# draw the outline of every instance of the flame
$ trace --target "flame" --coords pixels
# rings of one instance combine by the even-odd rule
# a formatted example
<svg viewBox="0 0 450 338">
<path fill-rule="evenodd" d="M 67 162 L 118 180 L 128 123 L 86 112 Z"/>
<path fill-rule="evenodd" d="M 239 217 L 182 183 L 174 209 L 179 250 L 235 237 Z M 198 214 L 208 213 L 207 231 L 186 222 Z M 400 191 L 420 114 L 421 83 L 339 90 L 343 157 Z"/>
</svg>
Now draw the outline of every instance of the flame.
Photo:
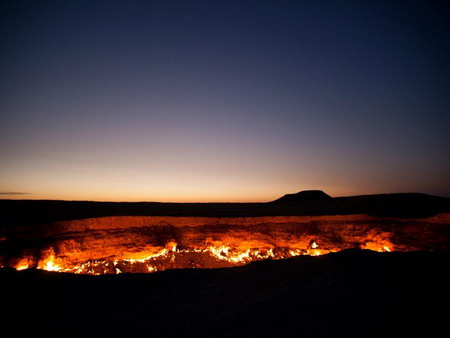
<svg viewBox="0 0 450 338">
<path fill-rule="evenodd" d="M 16 266 L 16 270 L 20 271 L 21 270 L 25 270 L 30 268 L 30 265 L 26 264 L 19 264 Z"/>
<path fill-rule="evenodd" d="M 122 255 L 113 259 L 104 259 L 88 260 L 75 265 L 64 261 L 64 258 L 57 258 L 54 252 L 50 251 L 46 257 L 38 261 L 37 268 L 45 271 L 67 272 L 79 274 L 90 274 L 94 275 L 107 274 L 117 274 L 136 271 L 141 272 L 154 272 L 164 270 L 172 267 L 176 263 L 178 256 L 203 257 L 208 257 L 212 260 L 214 267 L 227 266 L 237 266 L 247 264 L 253 261 L 268 259 L 282 259 L 304 255 L 317 256 L 337 251 L 340 249 L 321 249 L 315 240 L 311 244 L 304 248 L 268 247 L 259 248 L 255 247 L 243 249 L 234 247 L 230 243 L 225 243 L 217 246 L 213 245 L 202 247 L 179 248 L 178 242 L 169 242 L 165 247 L 158 250 L 147 252 L 139 252 Z M 382 252 L 389 252 L 392 250 L 384 242 L 380 245 L 371 242 L 366 244 L 364 248 L 371 250 Z M 23 257 L 15 266 L 16 270 L 23 270 L 31 267 L 32 257 Z M 198 266 L 194 264 L 194 267 L 201 267 L 208 268 L 208 266 Z"/>
<path fill-rule="evenodd" d="M 15 269 L 19 271 L 21 270 L 25 270 L 31 268 L 32 264 L 32 262 L 31 257 L 25 257 L 21 259 L 20 259 L 17 264 L 16 263 Z"/>
<path fill-rule="evenodd" d="M 139 253 L 143 258 L 130 258 L 125 256 L 120 259 L 108 260 L 109 259 L 97 260 L 92 260 L 71 266 L 63 266 L 57 263 L 53 254 L 39 262 L 37 268 L 43 270 L 50 271 L 67 272 L 79 274 L 90 274 L 97 275 L 110 273 L 117 274 L 123 273 L 124 269 L 131 271 L 138 265 L 143 266 L 142 272 L 153 272 L 164 270 L 164 266 L 159 266 L 164 261 L 173 263 L 176 259 L 177 255 L 199 255 L 208 256 L 216 261 L 228 263 L 231 266 L 243 265 L 256 260 L 273 259 L 281 259 L 305 255 L 314 256 L 318 256 L 337 251 L 335 250 L 320 250 L 318 244 L 313 242 L 310 248 L 289 250 L 282 250 L 279 248 L 251 248 L 241 251 L 226 245 L 217 246 L 210 246 L 203 248 L 197 248 L 177 249 L 177 244 L 175 243 L 170 246 L 170 250 L 165 248 L 155 253 Z M 20 263 L 16 267 L 17 271 L 29 268 L 29 265 Z M 388 247 L 384 247 L 382 251 L 390 251 Z M 26 258 L 21 261 L 28 262 L 30 258 Z M 280 253 L 274 253 L 278 249 Z"/>
<path fill-rule="evenodd" d="M 38 265 L 38 269 L 49 271 L 59 271 L 63 270 L 63 268 L 57 264 L 55 262 L 55 258 L 53 254 L 52 254 L 44 260 Z"/>
<path fill-rule="evenodd" d="M 163 248 L 154 252 L 140 252 L 127 255 L 122 255 L 120 258 L 91 260 L 74 265 L 64 264 L 64 260 L 56 258 L 52 250 L 46 258 L 40 260 L 37 265 L 38 269 L 49 271 L 63 272 L 98 275 L 103 274 L 119 274 L 125 272 L 132 272 L 136 270 L 140 272 L 154 272 L 166 269 L 165 264 L 170 268 L 179 255 L 197 255 L 209 257 L 217 262 L 223 262 L 227 266 L 237 266 L 247 264 L 253 261 L 268 259 L 282 259 L 292 257 L 309 255 L 310 256 L 318 256 L 329 253 L 339 251 L 336 249 L 322 250 L 317 242 L 313 241 L 305 248 L 288 249 L 277 247 L 253 248 L 248 248 L 244 250 L 240 250 L 226 243 L 219 246 L 212 245 L 201 248 L 189 248 L 179 249 L 177 242 L 170 242 Z M 18 270 L 30 269 L 32 257 L 25 257 L 19 261 L 15 268 Z M 382 252 L 389 252 L 392 250 L 386 245 L 380 247 L 373 243 L 367 243 L 365 247 L 370 250 Z M 205 268 L 209 266 L 201 266 Z"/>
<path fill-rule="evenodd" d="M 167 218 L 129 218 L 81 220 L 55 226 L 53 237 L 46 237 L 46 247 L 40 248 L 26 247 L 18 257 L 8 258 L 0 257 L 0 266 L 9 266 L 19 270 L 34 268 L 50 271 L 98 275 L 137 272 L 144 273 L 181 268 L 217 268 L 238 266 L 265 259 L 285 259 L 298 256 L 318 256 L 354 247 L 380 252 L 404 251 L 421 249 L 421 241 L 416 241 L 414 246 L 399 241 L 399 236 L 394 237 L 391 228 L 372 223 L 364 216 L 335 216 L 329 219 L 317 217 L 278 218 L 214 219 L 178 218 L 165 223 Z M 412 227 L 405 238 L 410 239 L 416 230 Z M 395 228 L 405 232 L 405 226 Z M 338 224 L 332 223 L 337 219 Z"/>
</svg>

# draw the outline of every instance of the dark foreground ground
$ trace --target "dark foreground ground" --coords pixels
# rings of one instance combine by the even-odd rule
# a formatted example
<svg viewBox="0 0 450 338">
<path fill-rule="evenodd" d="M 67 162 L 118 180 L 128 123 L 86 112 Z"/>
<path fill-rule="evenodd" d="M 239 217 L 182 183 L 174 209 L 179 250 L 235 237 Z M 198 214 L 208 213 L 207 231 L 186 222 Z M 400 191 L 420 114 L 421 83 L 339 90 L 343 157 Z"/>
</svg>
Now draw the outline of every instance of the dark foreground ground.
<svg viewBox="0 0 450 338">
<path fill-rule="evenodd" d="M 357 250 L 349 250 L 314 258 L 305 256 L 281 261 L 265 261 L 238 268 L 210 270 L 174 270 L 151 274 L 88 276 L 31 271 L 0 270 L 0 279 L 2 283 L 2 330 L 11 330 L 11 336 L 39 336 L 42 332 L 45 336 L 148 337 L 181 337 L 186 336 L 209 337 L 225 336 L 230 337 L 421 337 L 448 336 L 449 294 L 450 278 L 447 273 L 450 261 L 450 254 L 423 252 L 397 253 L 379 253 Z"/>
</svg>

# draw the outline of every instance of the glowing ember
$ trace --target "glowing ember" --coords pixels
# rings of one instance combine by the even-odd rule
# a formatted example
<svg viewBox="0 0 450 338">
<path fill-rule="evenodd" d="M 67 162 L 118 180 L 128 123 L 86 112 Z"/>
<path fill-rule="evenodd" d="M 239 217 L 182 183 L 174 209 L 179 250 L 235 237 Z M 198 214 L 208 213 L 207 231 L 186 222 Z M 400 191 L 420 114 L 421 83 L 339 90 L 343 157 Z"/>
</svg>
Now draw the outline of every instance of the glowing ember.
<svg viewBox="0 0 450 338">
<path fill-rule="evenodd" d="M 17 271 L 18 270 L 24 270 L 29 269 L 32 265 L 33 263 L 30 257 L 27 257 L 20 259 L 15 267 Z"/>
<path fill-rule="evenodd" d="M 22 245 L 20 255 L 6 255 L 0 252 L 0 266 L 10 266 L 20 270 L 35 268 L 50 271 L 90 274 L 146 273 L 179 268 L 216 268 L 237 266 L 264 259 L 283 259 L 304 255 L 317 256 L 355 247 L 381 252 L 442 249 L 449 250 L 449 244 L 441 233 L 449 229 L 449 217 L 444 215 L 424 220 L 379 219 L 363 215 L 346 216 L 225 218 L 156 217 L 109 217 L 57 223 L 34 227 L 31 239 L 29 228 L 14 228 L 5 241 L 11 240 Z"/>
<path fill-rule="evenodd" d="M 19 264 L 16 266 L 16 270 L 21 271 L 19 270 L 24 270 L 29 268 L 31 267 L 27 264 Z"/>
<path fill-rule="evenodd" d="M 38 269 L 40 269 L 48 271 L 60 271 L 64 269 L 60 266 L 59 266 L 54 262 L 55 258 L 52 256 L 51 256 L 46 259 L 38 264 Z"/>
</svg>

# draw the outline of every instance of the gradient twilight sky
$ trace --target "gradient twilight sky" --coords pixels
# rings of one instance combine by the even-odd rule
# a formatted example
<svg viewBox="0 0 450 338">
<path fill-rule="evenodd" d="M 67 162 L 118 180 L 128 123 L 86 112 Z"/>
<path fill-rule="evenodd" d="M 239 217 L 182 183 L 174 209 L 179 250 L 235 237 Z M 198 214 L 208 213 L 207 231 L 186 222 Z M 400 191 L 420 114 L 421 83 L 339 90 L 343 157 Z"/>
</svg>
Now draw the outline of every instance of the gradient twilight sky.
<svg viewBox="0 0 450 338">
<path fill-rule="evenodd" d="M 307 189 L 321 189 L 333 196 L 397 192 L 421 192 L 450 197 L 450 10 L 444 1 L 169 1 L 55 1 L 11 1 L 0 2 L 0 198 L 136 201 L 268 201 L 285 194 Z"/>
</svg>

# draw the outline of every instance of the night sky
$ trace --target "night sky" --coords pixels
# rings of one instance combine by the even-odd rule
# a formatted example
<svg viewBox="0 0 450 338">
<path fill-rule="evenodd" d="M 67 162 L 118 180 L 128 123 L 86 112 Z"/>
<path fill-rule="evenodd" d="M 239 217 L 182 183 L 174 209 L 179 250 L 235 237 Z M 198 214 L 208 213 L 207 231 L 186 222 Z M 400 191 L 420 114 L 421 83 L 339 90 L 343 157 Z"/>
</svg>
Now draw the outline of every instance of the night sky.
<svg viewBox="0 0 450 338">
<path fill-rule="evenodd" d="M 450 197 L 450 12 L 448 3 L 436 1 L 157 1 L 0 1 L 0 198 L 136 201 L 268 201 L 286 194 L 308 189 L 321 189 L 333 196 L 402 192 L 420 192 Z"/>
</svg>

